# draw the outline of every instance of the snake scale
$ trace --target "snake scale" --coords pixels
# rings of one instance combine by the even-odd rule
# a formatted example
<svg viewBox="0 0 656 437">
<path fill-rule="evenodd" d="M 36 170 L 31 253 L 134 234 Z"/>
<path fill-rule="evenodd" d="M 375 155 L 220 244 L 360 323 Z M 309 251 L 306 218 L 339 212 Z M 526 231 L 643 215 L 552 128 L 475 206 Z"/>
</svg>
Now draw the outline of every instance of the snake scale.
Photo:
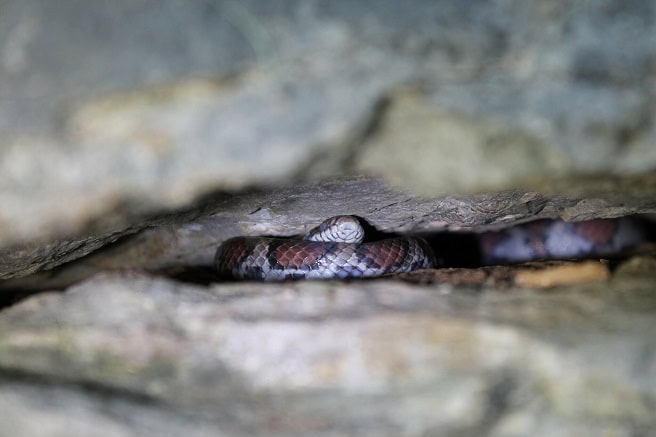
<svg viewBox="0 0 656 437">
<path fill-rule="evenodd" d="M 336 216 L 326 220 L 312 230 L 301 239 L 258 237 L 235 237 L 224 242 L 218 249 L 215 256 L 215 265 L 220 275 L 235 279 L 249 279 L 270 281 L 292 279 L 321 279 L 374 277 L 383 275 L 436 267 L 436 258 L 431 247 L 426 240 L 416 237 L 397 237 L 364 243 L 364 231 L 358 219 L 353 216 Z M 617 219 L 601 219 L 572 223 L 556 220 L 543 220 L 516 226 L 497 232 L 486 232 L 479 235 L 481 261 L 486 264 L 521 262 L 538 259 L 578 258 L 589 256 L 604 256 L 625 250 L 635 246 L 645 238 L 643 230 L 629 217 Z"/>
</svg>

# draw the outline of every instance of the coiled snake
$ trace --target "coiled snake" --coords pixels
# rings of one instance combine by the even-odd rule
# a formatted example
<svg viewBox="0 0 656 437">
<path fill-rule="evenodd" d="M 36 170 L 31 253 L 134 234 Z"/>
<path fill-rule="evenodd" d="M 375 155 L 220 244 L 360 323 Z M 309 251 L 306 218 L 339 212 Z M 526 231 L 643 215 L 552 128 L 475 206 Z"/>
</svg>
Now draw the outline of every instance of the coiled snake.
<svg viewBox="0 0 656 437">
<path fill-rule="evenodd" d="M 326 220 L 312 230 L 301 240 L 258 237 L 237 237 L 226 241 L 218 249 L 215 258 L 215 264 L 220 275 L 240 279 L 277 280 L 306 278 L 311 279 L 348 278 L 373 277 L 391 273 L 408 272 L 417 269 L 435 267 L 435 260 L 432 250 L 426 241 L 420 238 L 410 237 L 393 238 L 372 242 L 363 242 L 364 231 L 358 219 L 352 216 L 337 216 Z"/>
</svg>

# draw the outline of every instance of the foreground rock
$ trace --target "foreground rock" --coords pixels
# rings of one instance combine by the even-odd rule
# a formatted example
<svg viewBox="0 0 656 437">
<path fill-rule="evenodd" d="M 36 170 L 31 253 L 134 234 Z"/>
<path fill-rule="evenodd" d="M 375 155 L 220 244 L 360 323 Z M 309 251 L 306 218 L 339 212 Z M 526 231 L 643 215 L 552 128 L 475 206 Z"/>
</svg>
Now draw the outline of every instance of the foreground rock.
<svg viewBox="0 0 656 437">
<path fill-rule="evenodd" d="M 234 284 L 202 288 L 146 276 L 113 274 L 96 277 L 64 292 L 32 297 L 0 313 L 0 407 L 7 417 L 0 425 L 2 435 L 89 435 L 122 436 L 149 434 L 207 436 L 221 430 L 227 435 L 355 434 L 362 435 L 441 435 L 459 433 L 497 435 L 651 434 L 656 431 L 653 404 L 656 397 L 656 368 L 650 352 L 656 349 L 653 335 L 656 300 L 652 284 L 626 277 L 614 279 L 604 291 L 591 287 L 567 288 L 544 294 L 515 289 L 504 292 L 453 289 L 447 286 L 418 287 L 382 280 L 352 283 Z"/>
</svg>

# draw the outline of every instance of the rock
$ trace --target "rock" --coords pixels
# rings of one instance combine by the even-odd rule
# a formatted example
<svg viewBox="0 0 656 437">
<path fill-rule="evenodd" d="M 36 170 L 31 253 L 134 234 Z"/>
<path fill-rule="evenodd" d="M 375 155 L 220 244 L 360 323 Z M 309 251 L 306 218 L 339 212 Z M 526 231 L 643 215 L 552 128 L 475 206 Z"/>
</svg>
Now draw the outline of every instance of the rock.
<svg viewBox="0 0 656 437">
<path fill-rule="evenodd" d="M 602 282 L 610 279 L 610 271 L 605 263 L 597 261 L 588 261 L 580 263 L 561 262 L 543 269 L 522 269 L 518 271 L 515 277 L 515 283 L 518 287 L 535 289 L 544 288 L 552 288 L 558 286 L 586 283 Z"/>
<path fill-rule="evenodd" d="M 513 184 L 525 185 L 563 176 L 569 170 L 566 157 L 542 143 L 535 137 L 531 137 L 518 130 L 507 129 L 501 124 L 443 110 L 415 93 L 406 92 L 392 96 L 379 130 L 369 138 L 363 151 L 356 157 L 356 168 L 361 172 L 386 176 L 394 183 L 425 194 L 433 194 L 440 189 L 447 193 L 455 189 L 474 191 L 484 188 L 490 190 L 507 188 Z"/>
<path fill-rule="evenodd" d="M 653 7 L 649 2 L 565 3 L 547 7 L 516 1 L 494 4 L 448 0 L 401 5 L 383 0 L 358 5 L 342 0 L 323 6 L 285 1 L 264 8 L 259 2 L 147 1 L 136 5 L 62 0 L 55 6 L 44 0 L 8 0 L 0 6 L 0 143 L 0 247 L 88 237 L 90 228 L 104 234 L 119 232 L 161 212 L 188 206 L 209 192 L 285 185 L 326 176 L 342 176 L 366 170 L 428 196 L 523 187 L 528 182 L 541 189 L 567 179 L 566 188 L 580 187 L 570 180 L 597 173 L 601 176 L 584 187 L 588 195 L 609 176 L 640 178 L 656 167 L 653 78 L 655 61 Z"/>
<path fill-rule="evenodd" d="M 353 68 L 343 72 L 329 57 L 298 65 L 287 64 L 283 67 L 246 73 L 238 80 L 226 83 L 196 80 L 120 95 L 115 95 L 87 102 L 69 116 L 65 131 L 67 147 L 41 140 L 13 142 L 5 152 L 3 161 L 5 180 L 13 181 L 1 200 L 6 205 L 1 220 L 12 225 L 2 239 L 11 242 L 21 238 L 45 236 L 54 230 L 71 233 L 82 228 L 97 217 L 104 223 L 103 214 L 122 206 L 135 215 L 158 209 L 184 206 L 201 194 L 217 189 L 232 190 L 249 186 L 279 183 L 291 177 L 322 148 L 344 141 L 368 119 L 373 104 L 385 87 L 398 80 L 401 72 L 394 71 L 364 84 L 347 82 L 348 74 L 368 76 L 368 70 L 379 69 L 386 58 L 380 53 L 349 53 L 355 59 L 350 63 L 341 52 L 348 48 L 336 48 L 335 57 L 340 57 Z M 323 86 L 332 79 L 343 83 L 334 85 L 337 92 L 325 93 Z M 251 115 L 265 108 L 269 112 L 256 118 Z M 61 196 L 69 200 L 65 203 L 57 201 Z M 26 198 L 25 192 L 34 194 Z"/>
<path fill-rule="evenodd" d="M 278 284 L 218 283 L 210 264 L 217 245 L 234 235 L 297 235 L 336 213 L 358 214 L 381 232 L 430 234 L 448 254 L 468 248 L 462 236 L 549 217 L 573 221 L 656 212 L 654 5 L 643 1 L 553 3 L 436 1 L 300 2 L 142 0 L 138 2 L 7 0 L 0 3 L 0 407 L 0 436 L 84 436 L 345 435 L 655 435 L 656 371 L 653 360 L 655 303 L 652 247 L 625 261 L 558 263 L 429 270 L 377 281 Z M 548 293 L 533 290 L 547 283 Z"/>
<path fill-rule="evenodd" d="M 155 429 L 159 435 L 210 435 L 217 427 L 235 435 L 294 434 L 333 435 L 361 430 L 363 435 L 413 435 L 467 433 L 554 435 L 609 432 L 626 433 L 637 427 L 648 434 L 656 430 L 651 403 L 656 394 L 653 360 L 644 351 L 655 350 L 653 338 L 642 334 L 653 329 L 655 303 L 652 285 L 631 280 L 615 281 L 603 292 L 587 286 L 546 294 L 456 290 L 449 287 L 421 287 L 380 280 L 341 285 L 335 283 L 259 284 L 223 284 L 204 288 L 136 274 L 101 275 L 65 291 L 32 297 L 0 313 L 0 366 L 2 377 L 0 404 L 13 413 L 2 425 L 4 433 L 19 430 L 32 431 L 34 417 L 46 418 L 38 435 L 50 435 L 64 426 L 57 417 L 70 417 L 68 436 L 85 435 L 91 423 L 102 424 L 102 435 L 139 435 Z M 56 401 L 57 413 L 53 411 L 45 399 Z"/>
<path fill-rule="evenodd" d="M 652 255 L 641 255 L 639 256 L 635 256 L 620 264 L 616 270 L 615 274 L 620 277 L 643 277 L 641 278 L 656 280 L 656 256 Z"/>
</svg>

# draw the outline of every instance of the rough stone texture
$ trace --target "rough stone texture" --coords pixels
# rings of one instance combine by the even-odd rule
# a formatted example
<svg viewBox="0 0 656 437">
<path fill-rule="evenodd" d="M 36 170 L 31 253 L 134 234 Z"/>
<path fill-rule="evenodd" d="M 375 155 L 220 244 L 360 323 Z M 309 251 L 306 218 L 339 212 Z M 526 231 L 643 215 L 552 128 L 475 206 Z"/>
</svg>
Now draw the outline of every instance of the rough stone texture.
<svg viewBox="0 0 656 437">
<path fill-rule="evenodd" d="M 118 231 L 148 213 L 182 206 L 208 191 L 274 183 L 287 185 L 301 179 L 365 169 L 424 193 L 437 194 L 522 186 L 525 182 L 540 183 L 568 174 L 635 174 L 656 168 L 655 86 L 656 32 L 654 3 L 642 1 L 564 2 L 545 5 L 517 0 L 498 2 L 448 0 L 402 3 L 387 0 L 315 2 L 203 1 L 150 0 L 108 2 L 71 0 L 8 0 L 0 3 L 0 246 L 81 234 L 94 223 L 104 232 Z M 410 100 L 400 89 L 416 90 Z M 419 113 L 422 123 L 411 122 Z"/>
<path fill-rule="evenodd" d="M 653 410 L 656 397 L 655 337 L 642 334 L 655 330 L 656 299 L 652 288 L 632 279 L 614 280 L 604 292 L 589 287 L 561 289 L 550 293 L 474 291 L 447 287 L 418 287 L 387 281 L 368 281 L 346 286 L 333 283 L 284 284 L 280 285 L 234 284 L 202 288 L 134 274 L 98 276 L 61 293 L 44 294 L 24 301 L 0 313 L 0 406 L 9 419 L 0 423 L 2 434 L 11 435 L 86 435 L 94 423 L 100 435 L 214 435 L 218 428 L 230 435 L 517 435 L 649 435 L 656 432 Z M 36 428 L 34 418 L 44 419 Z"/>
<path fill-rule="evenodd" d="M 404 185 L 427 194 L 434 193 L 437 187 L 449 188 L 458 186 L 470 191 L 485 187 L 489 189 L 506 187 L 511 179 L 517 184 L 526 184 L 563 175 L 568 169 L 567 158 L 543 144 L 538 144 L 535 138 L 516 130 L 507 129 L 501 124 L 441 110 L 419 95 L 407 92 L 398 93 L 391 98 L 380 129 L 366 143 L 367 149 L 357 157 L 356 168 L 363 172 L 386 175 L 397 185 Z M 477 172 L 466 171 L 471 168 Z"/>
<path fill-rule="evenodd" d="M 0 4 L 0 307 L 0 436 L 87 436 L 344 435 L 639 436 L 656 434 L 656 405 L 654 248 L 626 261 L 429 270 L 395 280 L 286 284 L 218 283 L 208 267 L 217 244 L 235 235 L 295 235 L 339 212 L 359 215 L 383 232 L 482 231 L 540 218 L 576 220 L 656 212 L 656 11 L 653 2 L 639 0 L 590 2 L 336 0 L 330 1 L 187 0 L 86 1 L 6 0 Z M 372 173 L 415 192 L 402 192 L 361 172 Z"/>
</svg>

